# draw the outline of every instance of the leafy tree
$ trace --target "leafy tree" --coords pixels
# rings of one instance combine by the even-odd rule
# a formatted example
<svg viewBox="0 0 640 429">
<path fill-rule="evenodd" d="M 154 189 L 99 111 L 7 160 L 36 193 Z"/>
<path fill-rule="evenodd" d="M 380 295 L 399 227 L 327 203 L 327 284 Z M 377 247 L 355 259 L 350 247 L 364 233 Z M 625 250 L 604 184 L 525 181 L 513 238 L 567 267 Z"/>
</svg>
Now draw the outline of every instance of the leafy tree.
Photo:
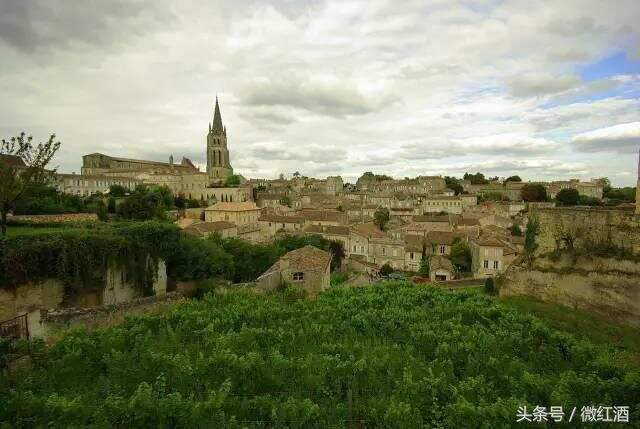
<svg viewBox="0 0 640 429">
<path fill-rule="evenodd" d="M 116 212 L 116 202 L 115 198 L 111 197 L 108 198 L 107 208 L 107 212 L 111 214 L 115 214 Z"/>
<path fill-rule="evenodd" d="M 589 197 L 584 195 L 580 195 L 579 198 L 579 205 L 590 206 L 602 206 L 603 204 L 602 200 L 598 199 L 599 198 Z"/>
<path fill-rule="evenodd" d="M 536 216 L 531 216 L 528 220 L 525 235 L 524 256 L 527 262 L 529 269 L 532 269 L 533 265 L 534 256 L 538 246 L 536 242 L 536 238 L 539 232 L 540 225 L 538 220 Z"/>
<path fill-rule="evenodd" d="M 470 249 L 467 243 L 461 240 L 459 240 L 453 244 L 451 248 L 450 258 L 452 263 L 458 272 L 469 272 L 471 269 L 471 260 L 472 258 Z"/>
<path fill-rule="evenodd" d="M 344 246 L 342 242 L 335 240 L 331 240 L 329 244 L 329 251 L 332 257 L 331 262 L 331 270 L 334 271 L 341 269 L 342 261 L 346 256 Z"/>
<path fill-rule="evenodd" d="M 99 220 L 103 222 L 105 222 L 109 220 L 107 205 L 101 200 L 99 200 L 95 203 L 96 209 L 96 214 Z"/>
<path fill-rule="evenodd" d="M 578 190 L 571 188 L 566 188 L 560 190 L 556 195 L 556 200 L 559 205 L 568 206 L 574 206 L 580 204 L 580 196 Z"/>
<path fill-rule="evenodd" d="M 609 179 L 610 178 L 604 177 L 600 178 L 594 180 L 597 182 L 599 182 L 602 184 L 603 188 L 603 195 L 605 195 L 612 190 L 611 183 Z"/>
<path fill-rule="evenodd" d="M 115 184 L 114 184 L 109 187 L 109 195 L 116 198 L 123 197 L 125 196 L 128 191 L 126 188 L 121 185 Z"/>
<path fill-rule="evenodd" d="M 380 275 L 384 277 L 388 276 L 395 271 L 394 270 L 387 262 L 380 267 L 380 272 L 379 270 Z"/>
<path fill-rule="evenodd" d="M 455 195 L 463 194 L 464 190 L 462 184 L 461 184 L 459 179 L 454 177 L 449 176 L 445 176 L 444 178 L 446 186 L 450 189 L 454 191 Z"/>
<path fill-rule="evenodd" d="M 419 272 L 422 276 L 429 277 L 430 273 L 430 269 L 429 258 L 427 255 L 423 255 L 420 265 Z"/>
<path fill-rule="evenodd" d="M 174 206 L 178 209 L 185 209 L 186 207 L 186 200 L 184 194 L 178 194 L 174 199 Z"/>
<path fill-rule="evenodd" d="M 117 207 L 116 211 L 119 217 L 123 219 L 140 220 L 164 219 L 166 210 L 172 209 L 174 205 L 173 198 L 169 189 L 165 187 L 160 187 L 148 188 L 141 186 L 123 200 Z"/>
<path fill-rule="evenodd" d="M 517 175 L 513 175 L 515 176 L 511 176 L 505 179 L 505 182 L 522 182 L 522 179 Z"/>
<path fill-rule="evenodd" d="M 300 178 L 301 174 L 297 171 L 293 173 L 293 177 L 296 179 Z"/>
<path fill-rule="evenodd" d="M 237 187 L 241 182 L 241 176 L 239 175 L 234 174 L 226 178 L 224 185 L 226 187 Z"/>
<path fill-rule="evenodd" d="M 376 226 L 382 231 L 384 231 L 388 222 L 389 222 L 390 218 L 389 210 L 386 208 L 379 208 L 375 211 L 374 215 L 374 219 L 373 221 Z"/>
<path fill-rule="evenodd" d="M 523 234 L 521 227 L 518 224 L 514 223 L 509 229 L 511 235 L 516 236 L 522 236 Z"/>
<path fill-rule="evenodd" d="M 465 173 L 463 177 L 464 180 L 468 180 L 471 184 L 475 185 L 484 184 L 488 184 L 489 182 L 482 173 L 478 172 L 474 174 L 466 173 Z"/>
<path fill-rule="evenodd" d="M 291 196 L 285 195 L 279 201 L 280 204 L 288 207 L 292 207 L 292 201 L 290 197 Z"/>
<path fill-rule="evenodd" d="M 522 187 L 521 193 L 523 200 L 527 202 L 543 202 L 548 200 L 546 188 L 541 184 L 527 184 Z"/>
<path fill-rule="evenodd" d="M 609 200 L 612 200 L 614 204 L 618 204 L 624 202 L 635 202 L 635 197 L 636 189 L 631 187 L 626 187 L 622 188 L 611 188 L 602 195 Z"/>
<path fill-rule="evenodd" d="M 8 140 L 3 139 L 0 145 L 0 227 L 3 235 L 6 234 L 7 216 L 9 212 L 22 197 L 28 188 L 33 185 L 47 183 L 55 172 L 55 170 L 45 170 L 62 143 L 55 141 L 55 135 L 51 135 L 47 141 L 34 146 L 32 137 L 22 132 L 17 137 L 13 137 Z M 13 158 L 16 162 L 8 162 Z"/>
</svg>

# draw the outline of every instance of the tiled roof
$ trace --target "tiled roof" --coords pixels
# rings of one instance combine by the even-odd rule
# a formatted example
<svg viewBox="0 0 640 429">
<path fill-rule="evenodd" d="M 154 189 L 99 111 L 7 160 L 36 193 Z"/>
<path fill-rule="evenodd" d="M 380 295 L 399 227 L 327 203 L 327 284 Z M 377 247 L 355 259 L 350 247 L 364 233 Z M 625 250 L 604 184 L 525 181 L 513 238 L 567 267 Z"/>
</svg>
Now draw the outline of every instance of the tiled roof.
<svg viewBox="0 0 640 429">
<path fill-rule="evenodd" d="M 380 230 L 377 226 L 372 223 L 361 223 L 351 226 L 351 231 L 358 234 L 368 238 L 388 238 L 387 234 L 383 231 Z"/>
<path fill-rule="evenodd" d="M 307 246 L 291 251 L 283 256 L 266 271 L 263 275 L 271 273 L 276 271 L 280 271 L 285 259 L 288 263 L 288 269 L 303 271 L 325 271 L 331 260 L 331 255 L 328 253 L 313 246 L 307 245 Z"/>
<path fill-rule="evenodd" d="M 254 202 L 219 202 L 205 209 L 208 211 L 234 211 L 238 212 L 241 211 L 245 211 L 260 210 Z"/>
<path fill-rule="evenodd" d="M 429 266 L 430 270 L 445 269 L 443 270 L 453 271 L 453 266 L 449 258 L 442 256 L 438 255 L 434 255 L 429 258 Z"/>
<path fill-rule="evenodd" d="M 350 232 L 349 227 L 345 226 L 328 226 L 312 225 L 308 225 L 302 230 L 306 233 L 321 234 L 335 235 L 339 235 L 348 236 Z"/>
<path fill-rule="evenodd" d="M 231 222 L 223 221 L 217 221 L 215 222 L 201 222 L 192 224 L 184 229 L 187 233 L 196 233 L 200 235 L 207 233 L 215 232 L 220 231 L 227 229 L 235 228 L 237 226 Z"/>
<path fill-rule="evenodd" d="M 267 222 L 280 223 L 302 223 L 304 220 L 304 218 L 297 216 L 288 216 L 272 214 L 263 214 L 259 219 L 259 221 Z"/>
<path fill-rule="evenodd" d="M 413 218 L 412 218 L 414 222 L 444 222 L 449 223 L 449 216 L 447 215 L 419 215 L 417 216 L 413 216 Z"/>
<path fill-rule="evenodd" d="M 298 215 L 310 221 L 327 221 L 342 222 L 345 218 L 345 213 L 336 211 L 322 210 L 303 210 L 298 213 Z"/>
<path fill-rule="evenodd" d="M 433 244 L 440 245 L 438 244 L 452 245 L 456 236 L 460 236 L 452 232 L 436 231 L 427 231 L 426 238 L 428 242 Z"/>
<path fill-rule="evenodd" d="M 423 248 L 423 245 L 426 245 L 426 241 L 424 237 L 412 235 L 405 235 L 405 251 L 410 252 L 422 252 Z"/>
</svg>

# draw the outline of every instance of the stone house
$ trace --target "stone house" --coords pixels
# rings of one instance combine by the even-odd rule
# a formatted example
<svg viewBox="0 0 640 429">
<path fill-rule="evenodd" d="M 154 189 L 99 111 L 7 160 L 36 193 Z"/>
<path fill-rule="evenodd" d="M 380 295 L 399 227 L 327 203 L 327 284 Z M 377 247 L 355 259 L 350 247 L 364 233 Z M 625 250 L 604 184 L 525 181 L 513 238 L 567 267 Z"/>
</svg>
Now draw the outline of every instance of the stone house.
<svg viewBox="0 0 640 429">
<path fill-rule="evenodd" d="M 294 234 L 302 231 L 304 224 L 304 219 L 300 216 L 288 216 L 273 214 L 263 214 L 258 220 L 260 226 L 267 237 L 273 237 L 278 233 L 285 233 Z"/>
<path fill-rule="evenodd" d="M 345 256 L 349 256 L 350 232 L 349 226 L 328 226 L 308 225 L 303 230 L 304 234 L 311 235 L 315 234 L 320 235 L 328 240 L 337 241 L 343 244 Z"/>
<path fill-rule="evenodd" d="M 404 252 L 405 256 L 404 265 L 404 269 L 410 271 L 419 271 L 422 261 L 423 249 L 427 255 L 428 253 L 426 239 L 421 236 L 407 235 L 404 240 Z"/>
<path fill-rule="evenodd" d="M 461 198 L 458 196 L 427 196 L 419 198 L 419 208 L 422 213 L 436 213 L 443 212 L 461 214 L 463 210 L 463 204 Z"/>
<path fill-rule="evenodd" d="M 330 287 L 330 270 L 331 256 L 329 253 L 312 246 L 308 245 L 306 246 L 289 252 L 283 256 L 275 263 L 263 274 L 256 281 L 259 289 L 266 291 L 272 291 L 277 289 L 282 283 L 291 283 L 299 286 L 310 295 L 314 295 Z"/>
<path fill-rule="evenodd" d="M 404 269 L 404 245 L 403 241 L 395 239 L 391 236 L 383 231 L 379 230 L 373 223 L 365 223 L 351 226 L 350 241 L 350 254 L 355 254 L 364 255 L 367 261 L 381 266 L 387 263 L 395 269 Z"/>
<path fill-rule="evenodd" d="M 446 281 L 454 279 L 454 268 L 450 259 L 444 256 L 438 255 L 432 255 L 429 259 L 429 273 L 431 281 Z"/>
<path fill-rule="evenodd" d="M 205 221 L 208 222 L 224 221 L 228 222 L 232 222 L 238 226 L 253 224 L 257 224 L 260 215 L 261 209 L 256 206 L 254 202 L 219 202 L 205 209 Z"/>
<path fill-rule="evenodd" d="M 348 225 L 349 221 L 346 213 L 335 210 L 325 210 L 303 209 L 295 213 L 296 215 L 302 217 L 306 225 L 310 224 L 324 226 L 333 226 Z"/>
<path fill-rule="evenodd" d="M 488 236 L 484 236 L 470 241 L 470 248 L 472 256 L 472 271 L 475 278 L 480 278 L 493 277 L 501 273 L 506 269 L 505 258 L 505 246 L 504 242 L 495 237 Z"/>
</svg>

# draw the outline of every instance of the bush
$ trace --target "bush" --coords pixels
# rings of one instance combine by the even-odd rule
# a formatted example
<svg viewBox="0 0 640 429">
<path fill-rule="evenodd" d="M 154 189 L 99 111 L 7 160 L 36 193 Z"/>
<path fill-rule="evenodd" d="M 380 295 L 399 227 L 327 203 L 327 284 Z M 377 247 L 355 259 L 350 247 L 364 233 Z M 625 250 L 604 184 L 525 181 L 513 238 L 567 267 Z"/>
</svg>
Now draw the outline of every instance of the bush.
<svg viewBox="0 0 640 429">
<path fill-rule="evenodd" d="M 522 197 L 525 202 L 542 202 L 547 201 L 548 198 L 546 189 L 543 185 L 539 184 L 527 184 L 522 187 L 521 193 Z"/>
<path fill-rule="evenodd" d="M 556 200 L 559 205 L 566 206 L 574 206 L 580 204 L 580 196 L 579 192 L 575 189 L 569 188 L 565 188 L 567 189 L 562 189 L 558 192 L 556 196 Z"/>
<path fill-rule="evenodd" d="M 380 271 L 379 270 L 380 275 L 385 277 L 390 275 L 390 274 L 394 272 L 394 269 L 387 263 L 386 263 L 381 266 Z"/>
<path fill-rule="evenodd" d="M 496 295 L 497 291 L 494 280 L 492 277 L 486 278 L 484 284 L 484 292 L 489 295 Z"/>
</svg>

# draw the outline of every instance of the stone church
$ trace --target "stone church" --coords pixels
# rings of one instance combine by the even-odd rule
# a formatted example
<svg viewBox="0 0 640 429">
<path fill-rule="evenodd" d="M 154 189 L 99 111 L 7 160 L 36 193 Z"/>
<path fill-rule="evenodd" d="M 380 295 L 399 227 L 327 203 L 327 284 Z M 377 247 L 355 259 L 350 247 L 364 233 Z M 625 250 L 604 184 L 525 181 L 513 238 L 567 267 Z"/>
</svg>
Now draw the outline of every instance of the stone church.
<svg viewBox="0 0 640 429">
<path fill-rule="evenodd" d="M 58 182 L 62 191 L 78 195 L 89 195 L 97 191 L 106 192 L 111 184 L 122 184 L 131 189 L 140 184 L 159 185 L 166 186 L 176 195 L 181 194 L 189 198 L 211 201 L 247 201 L 252 199 L 252 193 L 243 187 L 237 188 L 223 188 L 227 178 L 233 175 L 227 143 L 227 130 L 222 121 L 219 102 L 216 96 L 213 119 L 208 125 L 208 132 L 206 136 L 207 163 L 206 172 L 200 171 L 191 160 L 185 157 L 178 163 L 174 163 L 173 156 L 169 156 L 169 162 L 153 161 L 118 157 L 97 153 L 88 154 L 83 156 L 81 175 L 67 175 Z"/>
</svg>

